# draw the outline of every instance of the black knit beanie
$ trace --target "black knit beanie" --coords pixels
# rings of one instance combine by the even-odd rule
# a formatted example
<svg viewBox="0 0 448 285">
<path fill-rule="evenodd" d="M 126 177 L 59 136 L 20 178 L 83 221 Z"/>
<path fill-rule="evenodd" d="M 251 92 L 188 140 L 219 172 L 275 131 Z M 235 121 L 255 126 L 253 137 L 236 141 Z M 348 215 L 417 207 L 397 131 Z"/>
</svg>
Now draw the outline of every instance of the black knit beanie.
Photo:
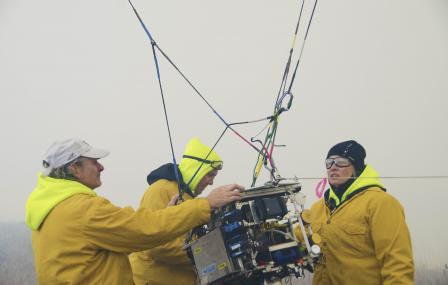
<svg viewBox="0 0 448 285">
<path fill-rule="evenodd" d="M 364 170 L 365 166 L 364 160 L 366 156 L 366 152 L 362 145 L 353 140 L 348 140 L 350 141 L 345 141 L 337 144 L 330 149 L 327 155 L 327 158 L 333 155 L 336 155 L 347 158 L 351 161 L 354 166 L 355 170 L 358 175 Z"/>
</svg>

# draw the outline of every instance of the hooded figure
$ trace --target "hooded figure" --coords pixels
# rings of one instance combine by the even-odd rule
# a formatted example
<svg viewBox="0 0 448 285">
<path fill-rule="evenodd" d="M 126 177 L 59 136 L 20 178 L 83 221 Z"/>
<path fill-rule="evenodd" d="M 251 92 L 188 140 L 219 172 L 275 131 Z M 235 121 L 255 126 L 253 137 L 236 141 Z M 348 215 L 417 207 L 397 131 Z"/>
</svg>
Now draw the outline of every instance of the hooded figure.
<svg viewBox="0 0 448 285">
<path fill-rule="evenodd" d="M 331 168 L 328 163 L 332 163 L 339 167 L 343 174 L 338 176 L 333 173 L 330 174 L 329 181 L 330 187 L 328 193 L 329 197 L 328 202 L 332 211 L 337 206 L 344 200 L 347 195 L 346 190 L 348 190 L 355 180 L 364 170 L 366 166 L 364 160 L 366 156 L 366 152 L 362 145 L 353 140 L 349 140 L 337 144 L 329 150 L 326 159 L 327 165 L 327 169 Z M 339 164 L 345 160 L 347 162 L 347 166 Z M 351 170 L 348 166 L 352 166 L 354 171 L 352 172 L 344 170 Z M 343 178 L 343 182 L 339 181 Z M 382 185 L 378 184 L 382 189 Z"/>
<path fill-rule="evenodd" d="M 351 140 L 337 144 L 330 149 L 325 160 L 327 175 L 330 186 L 321 199 L 313 204 L 310 210 L 305 210 L 302 214 L 303 219 L 310 224 L 313 232 L 321 236 L 320 244 L 322 255 L 315 266 L 313 285 L 336 285 L 340 284 L 349 285 L 414 285 L 414 267 L 412 249 L 409 231 L 405 221 L 404 210 L 400 203 L 393 197 L 387 193 L 378 176 L 377 172 L 369 165 L 364 163 L 366 155 L 365 149 L 355 141 Z M 297 239 L 304 240 L 298 226 L 296 232 Z"/>
<path fill-rule="evenodd" d="M 121 208 L 114 205 L 104 198 L 98 196 L 93 190 L 101 185 L 101 172 L 105 169 L 97 160 L 106 156 L 110 152 L 94 148 L 78 138 L 55 142 L 48 150 L 43 163 L 44 169 L 38 176 L 37 186 L 28 198 L 26 205 L 26 221 L 32 232 L 32 244 L 38 284 L 70 284 L 75 285 L 92 284 L 133 285 L 132 273 L 128 258 L 128 252 L 145 250 L 162 244 L 185 233 L 193 227 L 209 221 L 211 203 L 205 199 L 198 199 L 187 201 L 182 205 L 158 211 L 153 211 L 142 208 L 136 211 L 129 207 Z"/>
<path fill-rule="evenodd" d="M 140 207 L 152 210 L 157 210 L 166 208 L 172 197 L 179 193 L 179 187 L 184 193 L 182 197 L 186 201 L 193 199 L 198 195 L 209 185 L 213 184 L 214 179 L 223 166 L 223 162 L 217 153 L 213 151 L 207 146 L 201 143 L 198 138 L 193 138 L 188 143 L 178 167 L 178 172 L 180 184 L 178 184 L 175 171 L 175 167 L 172 163 L 164 164 L 150 173 L 147 178 L 149 186 L 144 195 L 141 201 Z M 134 276 L 134 281 L 136 285 L 143 284 L 160 285 L 165 284 L 176 284 L 191 285 L 196 284 L 196 274 L 190 259 L 183 248 L 186 235 L 179 235 L 178 237 L 163 245 L 150 250 L 134 253 L 130 255 L 130 260 Z"/>
</svg>

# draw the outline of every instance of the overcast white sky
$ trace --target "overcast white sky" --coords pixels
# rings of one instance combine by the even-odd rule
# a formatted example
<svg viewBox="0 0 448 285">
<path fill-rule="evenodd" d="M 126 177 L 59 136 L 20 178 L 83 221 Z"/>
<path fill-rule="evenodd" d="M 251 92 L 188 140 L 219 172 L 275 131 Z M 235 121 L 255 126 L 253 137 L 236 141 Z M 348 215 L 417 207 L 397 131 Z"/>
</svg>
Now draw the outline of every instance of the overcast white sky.
<svg viewBox="0 0 448 285">
<path fill-rule="evenodd" d="M 146 186 L 146 174 L 161 164 L 169 161 L 171 157 L 150 45 L 127 1 L 0 0 L 0 70 L 1 178 L 0 221 L 24 221 L 24 207 L 27 196 L 33 190 L 44 153 L 53 140 L 75 137 L 83 138 L 91 144 L 112 151 L 111 155 L 104 159 L 103 185 L 97 192 L 117 204 L 137 206 Z M 356 139 L 367 148 L 367 160 L 384 176 L 428 176 L 447 175 L 448 147 L 448 0 L 384 0 L 368 1 L 350 0 L 336 1 L 320 0 L 318 4 L 293 90 L 295 97 L 292 109 L 281 117 L 277 142 L 288 146 L 276 151 L 275 158 L 281 174 L 286 177 L 321 177 L 325 174 L 323 160 L 329 148 L 341 140 Z M 135 4 L 159 45 L 185 72 L 222 116 L 231 123 L 271 115 L 298 15 L 300 2 L 295 0 L 233 0 L 221 1 L 199 0 L 175 0 L 153 1 L 135 0 Z M 417 257 L 448 264 L 446 256 L 448 235 L 445 210 L 448 199 L 447 179 L 384 179 L 384 185 L 404 204 L 413 237 Z M 189 138 L 197 135 L 207 144 L 214 144 L 224 126 L 164 60 L 159 57 L 176 154 L 179 158 Z M 256 153 L 229 132 L 216 149 L 225 161 L 225 167 L 215 184 L 234 182 L 249 186 Z M 314 187 L 318 180 L 301 180 L 310 202 L 314 201 Z M 262 128 L 263 124 L 237 128 L 249 138 Z"/>
</svg>

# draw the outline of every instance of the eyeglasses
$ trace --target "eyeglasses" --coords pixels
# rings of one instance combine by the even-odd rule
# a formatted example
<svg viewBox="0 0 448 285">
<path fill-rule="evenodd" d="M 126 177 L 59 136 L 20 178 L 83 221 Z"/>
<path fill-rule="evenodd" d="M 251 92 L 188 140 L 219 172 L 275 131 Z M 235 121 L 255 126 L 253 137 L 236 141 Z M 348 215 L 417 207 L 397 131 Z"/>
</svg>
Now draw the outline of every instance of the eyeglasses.
<svg viewBox="0 0 448 285">
<path fill-rule="evenodd" d="M 334 163 L 337 167 L 347 167 L 351 165 L 352 164 L 350 160 L 346 158 L 340 157 L 336 157 L 334 158 L 328 158 L 325 160 L 326 168 L 329 169 L 331 168 Z"/>
<path fill-rule="evenodd" d="M 206 160 L 198 157 L 187 155 L 183 155 L 183 158 L 187 158 L 199 161 L 210 165 L 213 169 L 220 170 L 223 168 L 223 161 Z"/>
</svg>

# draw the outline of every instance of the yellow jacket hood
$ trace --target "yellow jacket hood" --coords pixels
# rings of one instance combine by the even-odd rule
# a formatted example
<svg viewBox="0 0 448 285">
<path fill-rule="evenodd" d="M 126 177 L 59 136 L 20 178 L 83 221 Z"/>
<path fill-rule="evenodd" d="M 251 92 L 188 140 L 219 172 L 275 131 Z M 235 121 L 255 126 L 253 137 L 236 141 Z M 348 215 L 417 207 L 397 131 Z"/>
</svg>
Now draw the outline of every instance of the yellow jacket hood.
<svg viewBox="0 0 448 285">
<path fill-rule="evenodd" d="M 62 201 L 76 194 L 80 194 L 81 193 L 93 196 L 97 195 L 96 193 L 86 186 L 78 182 L 70 180 L 60 179 L 56 179 L 43 175 L 39 172 L 38 178 L 38 182 L 36 187 L 29 197 L 26 204 L 26 223 L 31 230 L 38 230 L 40 226 L 52 209 Z"/>
<path fill-rule="evenodd" d="M 353 196 L 354 193 L 370 187 L 376 186 L 384 190 L 385 190 L 384 186 L 380 181 L 379 176 L 377 172 L 374 168 L 369 165 L 366 165 L 365 169 L 360 175 L 350 186 L 344 193 L 341 200 L 338 197 L 330 185 L 329 194 L 329 198 L 334 200 L 337 207 L 341 203 L 348 199 L 349 197 Z M 326 200 L 328 200 L 326 196 Z"/>
<path fill-rule="evenodd" d="M 198 184 L 206 174 L 213 170 L 210 164 L 189 158 L 183 158 L 179 164 L 179 168 L 182 174 L 183 180 L 184 182 L 194 193 Z M 201 143 L 201 142 L 198 138 L 194 138 L 189 141 L 183 154 L 196 157 L 202 159 L 212 161 L 221 161 L 220 157 L 215 151 L 211 151 L 209 147 Z M 198 172 L 199 167 L 201 167 L 199 170 Z"/>
</svg>

